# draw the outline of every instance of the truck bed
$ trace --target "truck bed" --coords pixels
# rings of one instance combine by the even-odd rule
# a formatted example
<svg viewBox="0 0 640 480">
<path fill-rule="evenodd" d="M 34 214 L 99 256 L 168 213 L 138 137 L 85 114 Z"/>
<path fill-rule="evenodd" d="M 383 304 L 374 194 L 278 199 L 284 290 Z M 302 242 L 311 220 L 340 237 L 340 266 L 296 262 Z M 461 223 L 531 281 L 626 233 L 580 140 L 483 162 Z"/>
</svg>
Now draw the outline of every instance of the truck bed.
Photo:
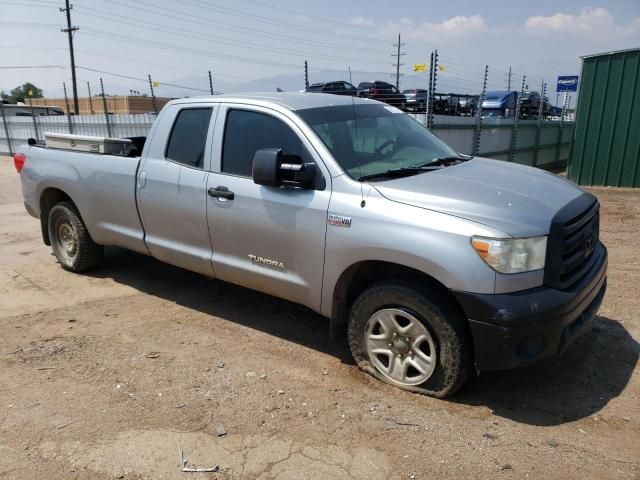
<svg viewBox="0 0 640 480">
<path fill-rule="evenodd" d="M 22 173 L 22 184 L 26 208 L 39 219 L 43 200 L 48 195 L 55 195 L 57 191 L 65 192 L 77 206 L 91 236 L 97 243 L 105 245 L 118 245 L 143 253 L 147 253 L 144 241 L 144 233 L 136 205 L 136 179 L 141 157 L 131 157 L 45 148 L 41 146 L 23 146 L 20 150 L 27 158 Z"/>
</svg>

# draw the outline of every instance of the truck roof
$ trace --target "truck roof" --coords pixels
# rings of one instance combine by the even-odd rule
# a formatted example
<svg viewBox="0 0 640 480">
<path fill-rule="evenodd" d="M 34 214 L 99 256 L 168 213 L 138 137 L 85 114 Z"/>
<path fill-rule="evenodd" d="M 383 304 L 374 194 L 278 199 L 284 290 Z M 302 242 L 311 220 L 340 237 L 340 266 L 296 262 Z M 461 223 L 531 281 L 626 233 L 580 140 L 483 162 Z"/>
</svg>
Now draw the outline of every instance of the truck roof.
<svg viewBox="0 0 640 480">
<path fill-rule="evenodd" d="M 318 93 L 296 92 L 257 92 L 255 93 L 249 93 L 227 94 L 185 98 L 173 100 L 169 103 L 173 104 L 194 103 L 205 103 L 209 102 L 214 103 L 222 102 L 239 103 L 246 103 L 266 106 L 270 104 L 280 106 L 293 111 L 312 108 L 358 104 L 369 104 L 374 101 L 364 98 Z"/>
</svg>

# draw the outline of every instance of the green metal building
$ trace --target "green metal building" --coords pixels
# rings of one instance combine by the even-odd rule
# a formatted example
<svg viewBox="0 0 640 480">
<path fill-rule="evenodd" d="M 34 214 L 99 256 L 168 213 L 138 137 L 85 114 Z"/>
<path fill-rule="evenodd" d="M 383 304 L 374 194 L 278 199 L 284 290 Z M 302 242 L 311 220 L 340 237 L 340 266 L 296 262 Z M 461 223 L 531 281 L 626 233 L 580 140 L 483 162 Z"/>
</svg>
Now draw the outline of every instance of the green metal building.
<svg viewBox="0 0 640 480">
<path fill-rule="evenodd" d="M 576 114 L 576 120 L 568 171 L 568 178 L 581 185 L 597 185 L 627 187 L 640 187 L 640 48 L 582 57 L 581 85 Z"/>
</svg>

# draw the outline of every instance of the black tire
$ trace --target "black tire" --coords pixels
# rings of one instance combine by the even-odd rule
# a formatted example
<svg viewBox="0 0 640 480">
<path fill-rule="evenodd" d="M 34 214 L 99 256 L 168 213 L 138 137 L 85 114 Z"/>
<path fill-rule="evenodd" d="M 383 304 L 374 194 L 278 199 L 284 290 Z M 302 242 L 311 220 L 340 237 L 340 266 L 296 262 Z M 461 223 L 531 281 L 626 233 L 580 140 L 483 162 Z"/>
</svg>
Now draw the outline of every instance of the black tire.
<svg viewBox="0 0 640 480">
<path fill-rule="evenodd" d="M 70 201 L 65 201 L 57 204 L 51 209 L 48 219 L 48 231 L 53 252 L 59 262 L 64 269 L 77 273 L 87 271 L 95 267 L 101 263 L 103 255 L 103 246 L 96 244 L 91 237 L 75 205 Z M 75 235 L 75 240 L 68 241 L 60 236 Z M 67 248 L 71 243 L 75 243 L 75 249 Z"/>
<path fill-rule="evenodd" d="M 472 350 L 466 323 L 458 308 L 449 300 L 433 292 L 423 291 L 413 283 L 405 281 L 384 281 L 372 285 L 357 298 L 351 309 L 348 325 L 348 339 L 350 348 L 355 361 L 362 370 L 385 382 L 407 390 L 439 398 L 450 396 L 464 384 L 473 371 L 472 358 Z M 410 313 L 421 322 L 433 338 L 437 354 L 433 373 L 424 383 L 417 385 L 400 385 L 383 374 L 370 359 L 365 342 L 365 334 L 368 322 L 374 313 L 387 308 L 397 308 Z"/>
</svg>

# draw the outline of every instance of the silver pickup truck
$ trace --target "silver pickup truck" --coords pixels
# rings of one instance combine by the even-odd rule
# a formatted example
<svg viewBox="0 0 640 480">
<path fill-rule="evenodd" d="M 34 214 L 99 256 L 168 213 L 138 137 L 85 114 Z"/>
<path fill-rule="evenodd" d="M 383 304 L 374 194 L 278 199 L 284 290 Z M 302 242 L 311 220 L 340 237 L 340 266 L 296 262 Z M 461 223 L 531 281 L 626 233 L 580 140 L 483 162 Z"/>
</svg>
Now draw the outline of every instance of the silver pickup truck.
<svg viewBox="0 0 640 480">
<path fill-rule="evenodd" d="M 105 244 L 124 247 L 174 265 L 303 304 L 331 319 L 331 335 L 346 334 L 355 360 L 363 370 L 397 387 L 439 397 L 452 394 L 475 372 L 524 366 L 560 353 L 588 326 L 600 305 L 606 290 L 607 251 L 599 239 L 599 205 L 596 198 L 564 179 L 540 170 L 510 163 L 460 155 L 410 117 L 391 106 L 371 100 L 320 94 L 285 93 L 194 98 L 171 101 L 161 112 L 146 139 L 134 139 L 141 156 L 132 148 L 122 155 L 84 153 L 31 143 L 14 156 L 28 213 L 40 220 L 44 243 L 50 245 L 63 268 L 77 273 L 99 265 Z"/>
</svg>

